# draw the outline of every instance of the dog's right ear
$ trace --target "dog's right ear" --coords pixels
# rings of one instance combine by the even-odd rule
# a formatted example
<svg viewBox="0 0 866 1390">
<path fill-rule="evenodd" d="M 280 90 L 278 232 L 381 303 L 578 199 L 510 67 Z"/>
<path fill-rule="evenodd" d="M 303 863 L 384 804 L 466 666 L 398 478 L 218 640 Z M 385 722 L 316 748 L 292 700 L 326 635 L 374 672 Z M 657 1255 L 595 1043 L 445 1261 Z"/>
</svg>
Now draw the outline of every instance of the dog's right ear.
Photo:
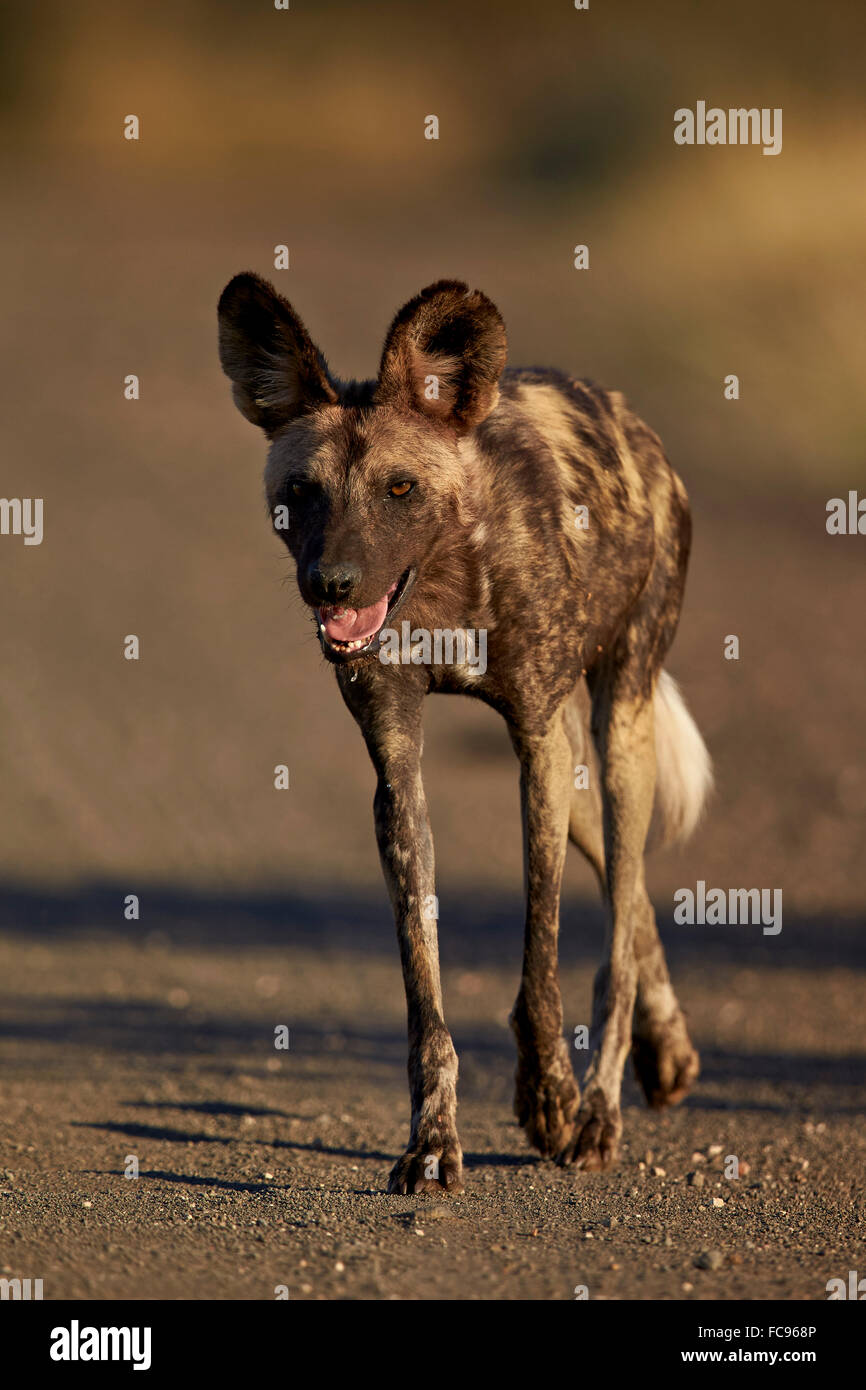
<svg viewBox="0 0 866 1390">
<path fill-rule="evenodd" d="M 470 291 L 464 282 L 443 280 L 430 285 L 403 307 L 394 319 L 384 344 L 376 400 L 423 413 L 463 435 L 483 420 L 494 408 L 498 399 L 498 381 L 505 364 L 507 343 L 504 323 L 495 305 L 480 290 Z"/>
<path fill-rule="evenodd" d="M 219 352 L 222 368 L 233 383 L 233 399 L 242 414 L 272 437 L 276 430 L 305 411 L 319 405 L 336 403 L 338 397 L 322 356 L 289 303 L 268 282 L 251 272 L 236 275 L 223 291 L 218 304 Z"/>
</svg>

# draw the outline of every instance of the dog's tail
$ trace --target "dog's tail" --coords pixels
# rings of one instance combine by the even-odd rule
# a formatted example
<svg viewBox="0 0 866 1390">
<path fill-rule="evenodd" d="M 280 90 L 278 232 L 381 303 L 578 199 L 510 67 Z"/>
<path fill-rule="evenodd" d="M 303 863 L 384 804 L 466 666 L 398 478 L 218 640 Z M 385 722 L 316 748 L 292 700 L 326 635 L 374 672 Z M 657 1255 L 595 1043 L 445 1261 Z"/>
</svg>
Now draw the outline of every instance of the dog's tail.
<svg viewBox="0 0 866 1390">
<path fill-rule="evenodd" d="M 713 785 L 712 761 L 699 731 L 687 708 L 676 681 L 666 672 L 662 671 L 656 689 L 654 704 L 657 773 L 654 809 L 647 844 L 649 850 L 687 839 L 695 829 Z"/>
</svg>

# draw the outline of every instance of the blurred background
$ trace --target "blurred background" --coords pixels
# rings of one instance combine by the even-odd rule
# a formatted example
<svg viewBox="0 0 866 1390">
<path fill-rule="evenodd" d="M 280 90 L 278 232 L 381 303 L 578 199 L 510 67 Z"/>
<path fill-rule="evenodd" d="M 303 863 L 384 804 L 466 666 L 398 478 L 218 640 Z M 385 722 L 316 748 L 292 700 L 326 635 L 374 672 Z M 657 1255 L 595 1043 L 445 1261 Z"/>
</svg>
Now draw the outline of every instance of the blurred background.
<svg viewBox="0 0 866 1390">
<path fill-rule="evenodd" d="M 301 1296 L 570 1296 L 580 1268 L 605 1296 L 676 1297 L 693 1287 L 692 1244 L 721 1243 L 741 1265 L 713 1287 L 730 1297 L 823 1297 L 827 1278 L 850 1268 L 862 1229 L 866 815 L 863 612 L 865 536 L 828 536 L 826 502 L 866 486 L 864 5 L 859 1 L 610 2 L 442 0 L 436 5 L 338 0 L 201 0 L 19 4 L 0 13 L 0 177 L 3 186 L 2 497 L 44 498 L 44 543 L 0 535 L 0 1168 L 0 1266 L 46 1278 L 46 1297 L 267 1297 L 286 1276 Z M 522 907 L 517 765 L 497 716 L 467 700 L 428 702 L 424 766 L 436 844 L 445 1009 L 460 1057 L 460 1115 L 471 1185 L 462 1209 L 500 1224 L 454 1223 L 440 1247 L 394 1228 L 384 1177 L 406 1138 L 405 1014 L 394 932 L 373 838 L 373 769 L 319 649 L 263 504 L 264 440 L 235 410 L 217 360 L 216 301 L 228 278 L 247 268 L 267 275 L 294 304 L 338 375 L 372 375 L 392 313 L 432 279 L 457 276 L 485 290 L 505 314 L 513 364 L 552 365 L 621 390 L 659 434 L 694 503 L 694 550 L 681 627 L 669 660 L 716 760 L 718 792 L 692 844 L 649 859 L 649 882 L 703 1074 L 681 1112 L 646 1112 L 627 1069 L 625 1163 L 589 1185 L 532 1160 L 511 1114 L 514 1053 L 506 1022 L 519 977 Z M 681 1182 L 698 1146 L 745 1156 L 762 1191 L 694 1221 L 687 1202 L 645 1209 L 641 1155 Z M 590 873 L 574 853 L 567 866 L 562 939 L 565 1033 L 587 1021 L 603 926 Z M 783 932 L 673 924 L 673 892 L 696 883 L 783 890 Z M 783 109 L 783 148 L 675 146 L 674 111 L 697 104 Z M 636 1234 L 584 1241 L 583 1223 L 622 1199 Z M 534 1236 L 516 1275 L 489 1282 L 521 1224 Z M 636 1231 L 662 1209 L 676 1248 L 659 1253 Z M 117 1183 L 131 1146 L 146 1182 Z M 291 1051 L 274 1053 L 274 1024 L 290 1027 Z M 140 896 L 140 921 L 123 919 L 126 895 Z M 289 765 L 290 790 L 274 790 L 275 765 Z M 575 245 L 589 246 L 590 270 L 573 269 Z M 140 661 L 123 659 L 127 634 L 140 638 Z M 127 375 L 140 377 L 140 400 L 123 399 Z M 140 140 L 123 139 L 126 116 L 139 117 Z M 727 375 L 739 376 L 740 400 L 724 400 Z M 723 659 L 728 635 L 740 638 L 739 661 Z M 424 139 L 426 116 L 439 117 L 439 141 Z M 274 248 L 284 243 L 291 265 L 274 270 Z"/>
<path fill-rule="evenodd" d="M 293 0 L 288 13 L 233 0 L 128 6 L 80 2 L 7 7 L 0 21 L 4 311 L 3 495 L 45 498 L 44 544 L 0 539 L 3 835 L 0 850 L 6 925 L 73 916 L 127 892 L 187 890 L 200 918 L 226 902 L 343 900 L 374 903 L 391 944 L 372 831 L 373 772 L 302 611 L 283 549 L 269 531 L 262 502 L 263 440 L 235 411 L 217 361 L 215 304 L 225 281 L 242 268 L 264 273 L 292 300 L 338 375 L 371 375 L 391 313 L 431 279 L 454 275 L 486 290 L 506 316 L 512 363 L 549 364 L 622 390 L 660 434 L 694 501 L 696 543 L 684 616 L 670 661 L 717 761 L 718 795 L 693 845 L 651 861 L 651 886 L 665 918 L 674 888 L 695 883 L 783 888 L 786 919 L 849 919 L 861 911 L 866 877 L 863 682 L 864 538 L 826 535 L 826 500 L 863 485 L 866 433 L 864 8 L 851 0 L 820 12 L 808 3 L 663 4 L 443 3 L 433 6 Z M 471 902 L 498 894 L 518 921 L 521 871 L 516 764 L 496 716 L 466 701 L 430 702 L 425 764 L 437 849 L 444 937 L 451 907 L 471 923 Z M 758 147 L 686 148 L 673 144 L 673 111 L 697 103 L 784 108 L 783 153 L 770 159 Z M 567 894 L 580 900 L 593 886 L 575 856 Z M 273 789 L 275 764 L 290 766 L 291 790 Z M 123 638 L 139 635 L 141 660 L 123 660 Z M 590 270 L 572 268 L 575 244 L 589 245 Z M 124 377 L 140 376 L 141 400 L 124 400 Z M 740 661 L 723 659 L 726 635 L 740 636 Z M 290 269 L 273 270 L 274 246 L 289 246 Z M 723 399 L 726 374 L 739 375 L 740 400 Z M 122 138 L 126 115 L 139 116 L 140 140 Z M 423 139 L 427 115 L 439 116 L 440 140 Z"/>
</svg>

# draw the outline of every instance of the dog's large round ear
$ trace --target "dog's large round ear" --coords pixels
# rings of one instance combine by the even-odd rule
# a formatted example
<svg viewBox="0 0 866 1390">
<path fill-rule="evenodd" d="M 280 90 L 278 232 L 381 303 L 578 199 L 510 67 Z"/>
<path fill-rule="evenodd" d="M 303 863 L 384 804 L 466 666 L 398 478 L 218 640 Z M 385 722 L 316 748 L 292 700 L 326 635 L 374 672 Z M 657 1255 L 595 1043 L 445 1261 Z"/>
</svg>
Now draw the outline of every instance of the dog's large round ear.
<svg viewBox="0 0 866 1390">
<path fill-rule="evenodd" d="M 505 364 L 507 347 L 505 325 L 495 305 L 479 290 L 470 291 L 463 282 L 443 280 L 426 287 L 397 314 L 387 334 L 383 351 L 376 395 L 377 402 L 414 410 L 447 424 L 462 435 L 480 423 L 495 406 L 498 398 L 498 381 Z"/>
<path fill-rule="evenodd" d="M 334 404 L 338 398 L 324 359 L 291 306 L 266 280 L 249 272 L 236 275 L 222 292 L 218 307 L 220 365 L 232 382 L 234 402 L 244 416 L 271 437 L 279 427 L 315 405 Z"/>
</svg>

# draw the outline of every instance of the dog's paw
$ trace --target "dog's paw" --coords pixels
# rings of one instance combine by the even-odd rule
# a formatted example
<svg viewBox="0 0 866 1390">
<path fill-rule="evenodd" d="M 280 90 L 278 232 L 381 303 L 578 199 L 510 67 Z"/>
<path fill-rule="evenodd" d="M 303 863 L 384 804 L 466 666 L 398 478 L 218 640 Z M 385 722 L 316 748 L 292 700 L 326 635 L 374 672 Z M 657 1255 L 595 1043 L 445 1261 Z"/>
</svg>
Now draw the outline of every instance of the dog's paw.
<svg viewBox="0 0 866 1390">
<path fill-rule="evenodd" d="M 440 1145 L 409 1150 L 397 1161 L 390 1174 L 387 1191 L 393 1194 L 406 1195 L 425 1192 L 455 1194 L 464 1191 L 462 1171 L 462 1157 L 459 1144 L 455 1143 L 444 1147 Z"/>
<path fill-rule="evenodd" d="M 632 1058 L 635 1074 L 650 1107 L 657 1109 L 676 1104 L 684 1098 L 699 1075 L 700 1067 L 699 1055 L 691 1044 L 683 1017 L 679 1015 L 662 1029 L 634 1036 L 632 1043 Z"/>
<path fill-rule="evenodd" d="M 531 1145 L 546 1157 L 554 1157 L 565 1147 L 572 1135 L 575 1116 L 579 1105 L 579 1091 L 568 1063 L 568 1074 L 559 1070 L 555 1073 L 534 1074 L 522 1066 L 517 1069 L 514 1112 Z"/>
<path fill-rule="evenodd" d="M 621 1116 L 618 1106 L 611 1104 L 600 1089 L 591 1089 L 585 1093 L 576 1117 L 572 1136 L 557 1156 L 557 1163 L 561 1166 L 572 1165 L 584 1171 L 600 1170 L 608 1167 L 616 1160 L 622 1128 Z"/>
</svg>

